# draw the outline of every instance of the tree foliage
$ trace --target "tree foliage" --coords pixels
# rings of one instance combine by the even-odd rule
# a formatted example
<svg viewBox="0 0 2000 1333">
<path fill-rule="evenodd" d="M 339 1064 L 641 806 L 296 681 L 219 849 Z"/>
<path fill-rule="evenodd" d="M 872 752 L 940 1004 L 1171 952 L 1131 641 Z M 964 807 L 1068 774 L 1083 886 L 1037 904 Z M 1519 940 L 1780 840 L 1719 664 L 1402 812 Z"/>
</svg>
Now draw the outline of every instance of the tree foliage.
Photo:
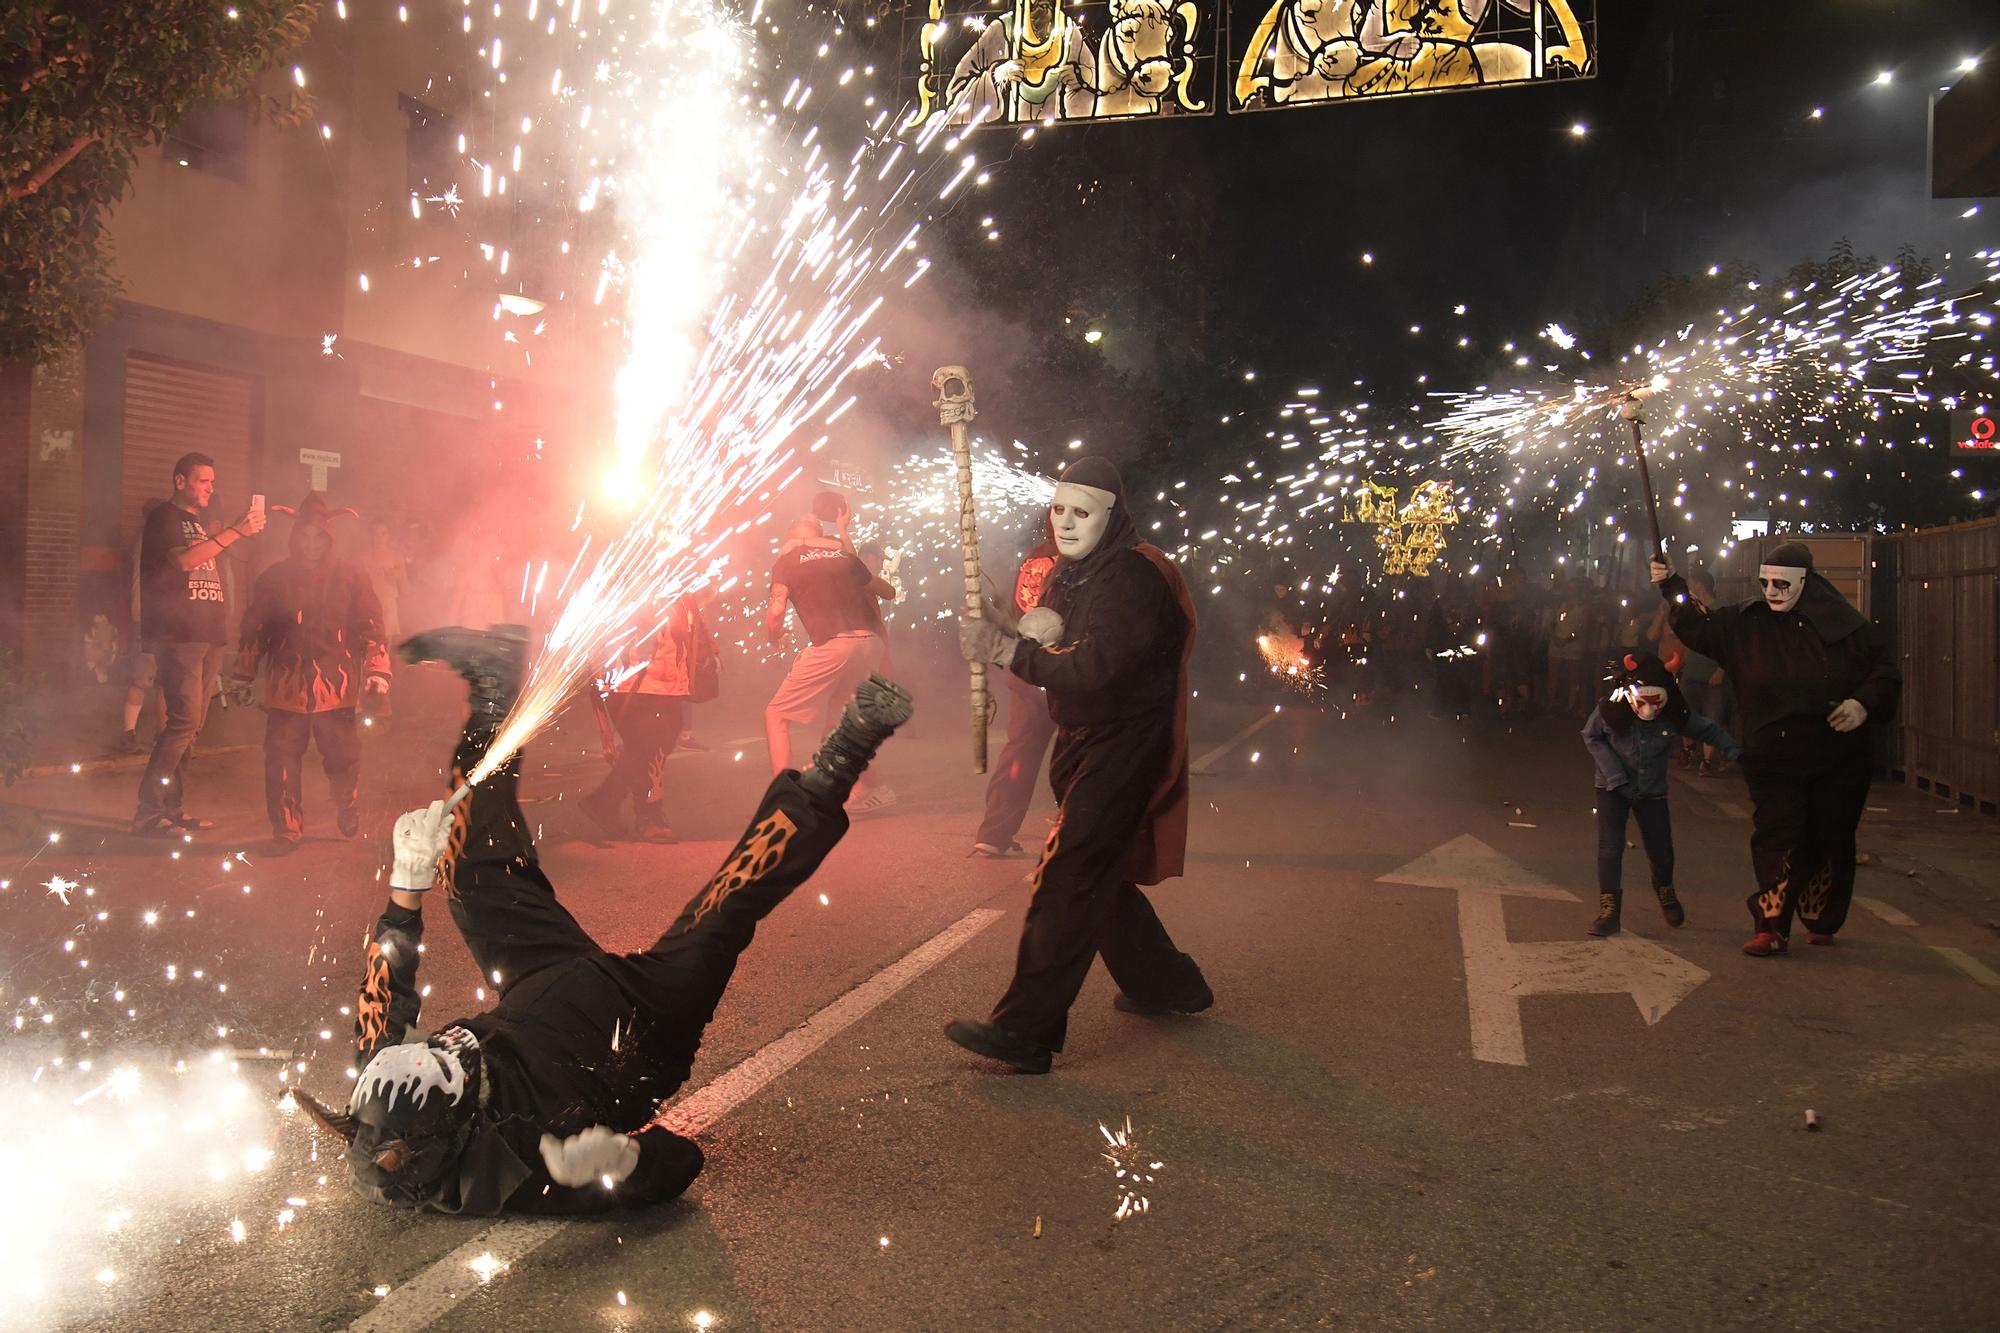
<svg viewBox="0 0 2000 1333">
<path fill-rule="evenodd" d="M 240 97 L 251 90 L 259 74 L 304 42 L 318 13 L 318 0 L 60 0 L 52 4 L 26 0 L 0 7 L 0 255 L 0 357 L 44 361 L 84 338 L 93 319 L 119 291 L 103 230 L 107 212 L 123 196 L 138 152 L 159 143 L 192 105 Z M 302 93 L 265 100 L 260 110 L 270 119 L 295 122 L 310 111 Z"/>
</svg>

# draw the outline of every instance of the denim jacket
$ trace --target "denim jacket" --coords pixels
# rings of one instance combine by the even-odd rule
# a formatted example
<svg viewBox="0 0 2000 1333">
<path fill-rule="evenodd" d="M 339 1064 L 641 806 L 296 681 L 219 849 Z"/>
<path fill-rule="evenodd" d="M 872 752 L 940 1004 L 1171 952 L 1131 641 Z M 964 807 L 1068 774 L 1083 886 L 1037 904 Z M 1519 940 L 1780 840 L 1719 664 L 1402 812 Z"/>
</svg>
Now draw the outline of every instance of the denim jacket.
<svg viewBox="0 0 2000 1333">
<path fill-rule="evenodd" d="M 1690 711 L 1684 728 L 1678 728 L 1662 715 L 1649 722 L 1635 718 L 1631 726 L 1621 735 L 1608 727 L 1599 710 L 1593 710 L 1581 734 L 1585 745 L 1590 752 L 1596 768 L 1594 787 L 1611 792 L 1625 787 L 1627 796 L 1634 799 L 1665 797 L 1668 793 L 1668 760 L 1677 738 L 1683 733 L 1701 743 L 1714 744 L 1732 762 L 1741 756 L 1742 748 L 1729 733 L 1703 715 Z"/>
</svg>

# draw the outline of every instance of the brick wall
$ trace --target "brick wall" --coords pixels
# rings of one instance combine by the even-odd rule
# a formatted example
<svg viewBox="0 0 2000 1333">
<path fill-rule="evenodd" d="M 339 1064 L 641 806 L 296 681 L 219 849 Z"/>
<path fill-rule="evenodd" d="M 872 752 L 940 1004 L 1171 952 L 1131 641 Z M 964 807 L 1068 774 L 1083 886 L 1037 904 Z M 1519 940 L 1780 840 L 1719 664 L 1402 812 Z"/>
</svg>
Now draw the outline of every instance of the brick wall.
<svg viewBox="0 0 2000 1333">
<path fill-rule="evenodd" d="M 29 672 L 45 673 L 51 685 L 67 684 L 81 656 L 81 631 L 76 615 L 84 443 L 83 422 L 83 357 L 77 353 L 35 369 L 28 423 L 25 552 L 22 603 L 23 662 Z"/>
</svg>

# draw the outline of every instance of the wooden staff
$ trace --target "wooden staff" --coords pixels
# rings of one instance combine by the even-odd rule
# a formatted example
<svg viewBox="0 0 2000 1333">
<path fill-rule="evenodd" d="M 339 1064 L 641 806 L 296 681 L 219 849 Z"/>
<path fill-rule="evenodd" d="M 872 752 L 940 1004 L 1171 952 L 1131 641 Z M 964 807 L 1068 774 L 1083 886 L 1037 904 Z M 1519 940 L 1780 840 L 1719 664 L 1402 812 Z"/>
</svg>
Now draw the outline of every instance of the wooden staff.
<svg viewBox="0 0 2000 1333">
<path fill-rule="evenodd" d="M 958 483 L 965 596 L 964 614 L 970 619 L 985 619 L 974 499 L 972 462 L 965 427 L 976 415 L 973 390 L 967 369 L 948 365 L 934 371 L 933 384 L 941 424 L 949 430 Z M 987 731 L 990 708 L 985 662 L 970 663 L 973 756 L 976 774 L 984 774 L 987 769 Z"/>
<path fill-rule="evenodd" d="M 1630 427 L 1633 451 L 1646 510 L 1653 551 L 1657 558 L 1665 563 L 1668 559 L 1660 528 L 1658 514 L 1642 443 L 1640 407 L 1644 400 L 1652 395 L 1653 389 L 1641 388 L 1630 392 L 1618 411 Z"/>
</svg>

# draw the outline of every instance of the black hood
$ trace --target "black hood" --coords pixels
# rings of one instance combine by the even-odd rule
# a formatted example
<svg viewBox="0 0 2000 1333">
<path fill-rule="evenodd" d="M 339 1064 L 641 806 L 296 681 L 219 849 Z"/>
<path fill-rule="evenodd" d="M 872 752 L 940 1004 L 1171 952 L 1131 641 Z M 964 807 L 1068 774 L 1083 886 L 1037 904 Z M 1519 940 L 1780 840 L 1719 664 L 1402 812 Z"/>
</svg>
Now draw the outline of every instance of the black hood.
<svg viewBox="0 0 2000 1333">
<path fill-rule="evenodd" d="M 1090 554 L 1079 560 L 1059 557 L 1050 590 L 1073 588 L 1087 581 L 1124 551 L 1138 544 L 1141 539 L 1121 477 L 1115 465 L 1101 457 L 1092 456 L 1077 460 L 1062 472 L 1059 482 L 1089 487 L 1110 493 L 1115 497 L 1102 538 Z"/>
</svg>

